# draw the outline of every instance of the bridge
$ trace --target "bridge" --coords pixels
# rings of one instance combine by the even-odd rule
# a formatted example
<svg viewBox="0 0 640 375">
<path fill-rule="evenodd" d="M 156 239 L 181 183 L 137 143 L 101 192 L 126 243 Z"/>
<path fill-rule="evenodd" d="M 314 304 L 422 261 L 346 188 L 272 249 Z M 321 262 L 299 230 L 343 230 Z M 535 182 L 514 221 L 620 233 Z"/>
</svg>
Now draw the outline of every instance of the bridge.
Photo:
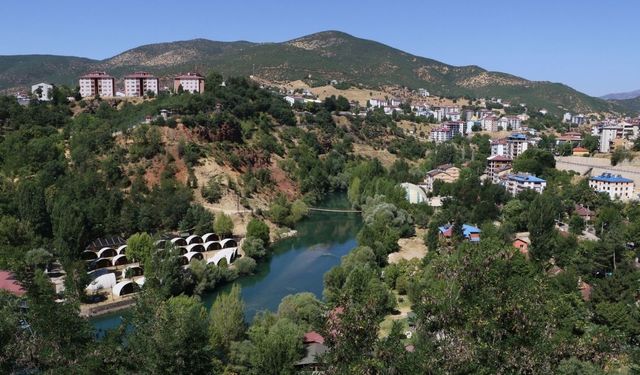
<svg viewBox="0 0 640 375">
<path fill-rule="evenodd" d="M 308 209 L 311 211 L 323 212 L 342 213 L 360 213 L 363 211 L 359 210 L 339 209 L 318 208 L 311 207 Z"/>
</svg>

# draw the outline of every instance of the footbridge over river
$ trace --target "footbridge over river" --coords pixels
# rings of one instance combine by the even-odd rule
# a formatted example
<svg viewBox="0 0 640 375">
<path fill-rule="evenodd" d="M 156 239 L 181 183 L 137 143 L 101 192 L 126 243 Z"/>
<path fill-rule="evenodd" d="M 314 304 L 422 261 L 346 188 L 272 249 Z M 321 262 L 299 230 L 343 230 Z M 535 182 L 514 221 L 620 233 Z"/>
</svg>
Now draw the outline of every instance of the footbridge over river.
<svg viewBox="0 0 640 375">
<path fill-rule="evenodd" d="M 338 209 L 322 208 L 318 208 L 310 207 L 309 210 L 312 211 L 323 212 L 342 213 L 359 213 L 363 212 L 361 210 L 343 209 Z"/>
</svg>

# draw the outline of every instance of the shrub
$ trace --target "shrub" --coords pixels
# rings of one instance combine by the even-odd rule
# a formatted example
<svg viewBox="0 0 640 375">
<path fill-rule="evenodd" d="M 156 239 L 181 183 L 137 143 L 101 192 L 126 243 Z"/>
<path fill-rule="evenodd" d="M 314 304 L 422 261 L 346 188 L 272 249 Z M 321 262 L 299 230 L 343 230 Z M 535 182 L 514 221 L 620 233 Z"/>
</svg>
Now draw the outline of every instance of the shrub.
<svg viewBox="0 0 640 375">
<path fill-rule="evenodd" d="M 268 247 L 270 240 L 270 230 L 267 224 L 260 220 L 256 219 L 252 219 L 247 226 L 247 235 L 246 233 L 247 238 L 256 238 L 261 239 L 264 245 Z"/>
<path fill-rule="evenodd" d="M 266 256 L 267 251 L 262 240 L 258 238 L 247 237 L 243 242 L 242 249 L 247 257 L 250 257 L 256 259 Z"/>
<path fill-rule="evenodd" d="M 218 203 L 222 196 L 222 188 L 216 176 L 209 179 L 209 180 L 206 186 L 203 187 L 202 191 L 202 195 L 205 200 L 209 203 Z"/>
<path fill-rule="evenodd" d="M 243 257 L 234 262 L 234 264 L 237 270 L 239 275 L 249 275 L 253 273 L 256 268 L 257 264 L 255 260 L 253 258 L 249 257 Z"/>
</svg>

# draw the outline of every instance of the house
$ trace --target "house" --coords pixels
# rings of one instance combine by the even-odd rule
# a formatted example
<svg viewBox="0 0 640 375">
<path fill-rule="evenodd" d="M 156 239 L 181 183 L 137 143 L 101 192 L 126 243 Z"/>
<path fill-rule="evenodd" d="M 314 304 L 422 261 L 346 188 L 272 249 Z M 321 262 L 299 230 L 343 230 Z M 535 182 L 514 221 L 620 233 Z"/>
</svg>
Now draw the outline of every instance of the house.
<svg viewBox="0 0 640 375">
<path fill-rule="evenodd" d="M 188 73 L 176 76 L 174 79 L 174 91 L 178 93 L 180 86 L 185 92 L 196 93 L 200 93 L 204 92 L 205 80 L 203 76 L 197 73 L 189 72 Z"/>
<path fill-rule="evenodd" d="M 529 232 L 523 232 L 521 233 L 517 233 L 515 239 L 513 243 L 513 246 L 520 251 L 523 255 L 528 256 L 529 251 L 529 247 L 531 243 L 529 236 Z"/>
<path fill-rule="evenodd" d="M 450 183 L 454 182 L 458 180 L 460 174 L 460 170 L 459 168 L 449 164 L 445 164 L 447 165 L 442 165 L 428 172 L 427 173 L 424 180 L 424 185 L 422 185 L 426 192 L 432 192 L 434 183 L 437 179 L 446 183 Z"/>
<path fill-rule="evenodd" d="M 621 175 L 615 175 L 611 173 L 604 173 L 599 176 L 589 178 L 589 187 L 598 192 L 607 193 L 612 200 L 619 199 L 623 201 L 627 201 L 634 198 L 633 194 L 635 186 L 634 181 L 630 179 L 622 177 Z"/>
<path fill-rule="evenodd" d="M 557 137 L 556 141 L 556 145 L 561 145 L 565 143 L 570 143 L 574 146 L 578 146 L 582 141 L 582 137 L 581 133 L 575 132 L 567 132 Z"/>
<path fill-rule="evenodd" d="M 42 83 L 35 84 L 31 86 L 31 93 L 36 96 L 39 100 L 44 101 L 49 101 L 51 100 L 51 96 L 50 96 L 53 89 L 53 85 L 42 82 Z"/>
<path fill-rule="evenodd" d="M 317 373 L 324 369 L 319 357 L 328 351 L 328 347 L 324 343 L 324 337 L 314 331 L 305 333 L 303 340 L 305 351 L 305 357 L 296 363 L 295 366 L 300 371 Z"/>
<path fill-rule="evenodd" d="M 462 224 L 462 231 L 463 237 L 471 242 L 480 242 L 480 236 L 481 230 L 474 226 L 467 224 Z M 443 238 L 451 238 L 453 235 L 453 225 L 448 224 L 443 226 L 439 227 L 439 235 Z"/>
<path fill-rule="evenodd" d="M 130 97 L 141 97 L 147 95 L 148 92 L 152 92 L 154 95 L 158 95 L 159 85 L 159 79 L 146 72 L 135 72 L 131 74 L 124 77 L 125 93 L 124 91 L 125 96 Z"/>
<path fill-rule="evenodd" d="M 589 156 L 589 150 L 583 147 L 579 147 L 581 146 L 573 148 L 572 153 L 573 156 Z"/>
<path fill-rule="evenodd" d="M 79 82 L 79 93 L 83 98 L 96 96 L 109 97 L 115 97 L 115 79 L 107 74 L 106 72 L 96 71 L 98 72 L 91 72 L 80 77 Z"/>
<path fill-rule="evenodd" d="M 575 214 L 581 218 L 586 222 L 588 222 L 592 220 L 595 216 L 595 212 L 592 211 L 588 208 L 578 204 L 575 204 L 574 209 L 574 214 Z"/>
<path fill-rule="evenodd" d="M 405 196 L 409 203 L 414 204 L 425 203 L 428 199 L 426 194 L 424 190 L 419 186 L 414 184 L 408 183 L 403 183 L 399 185 L 405 190 Z"/>
<path fill-rule="evenodd" d="M 525 190 L 532 190 L 538 193 L 542 193 L 546 187 L 546 181 L 533 175 L 526 173 L 519 173 L 517 174 L 507 174 L 501 181 L 501 185 L 513 196 L 515 196 L 521 192 Z"/>
<path fill-rule="evenodd" d="M 0 291 L 4 291 L 12 294 L 18 296 L 23 296 L 26 292 L 22 286 L 15 278 L 13 273 L 9 271 L 4 270 L 0 270 Z"/>
</svg>

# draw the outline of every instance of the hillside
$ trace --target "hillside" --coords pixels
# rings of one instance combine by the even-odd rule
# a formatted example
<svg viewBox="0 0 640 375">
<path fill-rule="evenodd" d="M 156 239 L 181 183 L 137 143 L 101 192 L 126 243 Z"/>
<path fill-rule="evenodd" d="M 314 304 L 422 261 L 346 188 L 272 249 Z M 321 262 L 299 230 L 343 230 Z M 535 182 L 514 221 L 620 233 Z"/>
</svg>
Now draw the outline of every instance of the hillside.
<svg viewBox="0 0 640 375">
<path fill-rule="evenodd" d="M 628 99 L 614 100 L 610 100 L 610 102 L 615 103 L 615 105 L 622 107 L 626 111 L 633 113 L 638 114 L 640 113 L 640 96 L 634 98 Z"/>
<path fill-rule="evenodd" d="M 499 97 L 519 103 L 523 102 L 535 107 L 545 107 L 551 111 L 560 112 L 559 105 L 574 112 L 587 112 L 617 110 L 616 104 L 601 99 L 588 96 L 560 83 L 532 81 L 505 73 L 491 72 L 476 66 L 453 66 L 434 60 L 413 55 L 377 42 L 358 38 L 338 31 L 326 31 L 279 43 L 219 42 L 204 39 L 147 45 L 132 49 L 116 56 L 101 61 L 72 57 L 31 55 L 23 56 L 0 56 L 0 90 L 14 90 L 39 81 L 46 81 L 73 84 L 77 76 L 85 71 L 95 69 L 106 70 L 119 77 L 128 72 L 143 69 L 165 78 L 179 71 L 196 70 L 203 72 L 214 69 L 226 75 L 246 75 L 253 74 L 271 80 L 288 81 L 302 79 L 319 84 L 333 79 L 362 84 L 368 87 L 405 86 L 412 88 L 424 87 L 434 94 L 445 96 Z"/>
<path fill-rule="evenodd" d="M 635 90 L 629 92 L 608 94 L 601 97 L 602 99 L 613 100 L 619 100 L 634 99 L 640 97 L 640 90 Z"/>
</svg>

